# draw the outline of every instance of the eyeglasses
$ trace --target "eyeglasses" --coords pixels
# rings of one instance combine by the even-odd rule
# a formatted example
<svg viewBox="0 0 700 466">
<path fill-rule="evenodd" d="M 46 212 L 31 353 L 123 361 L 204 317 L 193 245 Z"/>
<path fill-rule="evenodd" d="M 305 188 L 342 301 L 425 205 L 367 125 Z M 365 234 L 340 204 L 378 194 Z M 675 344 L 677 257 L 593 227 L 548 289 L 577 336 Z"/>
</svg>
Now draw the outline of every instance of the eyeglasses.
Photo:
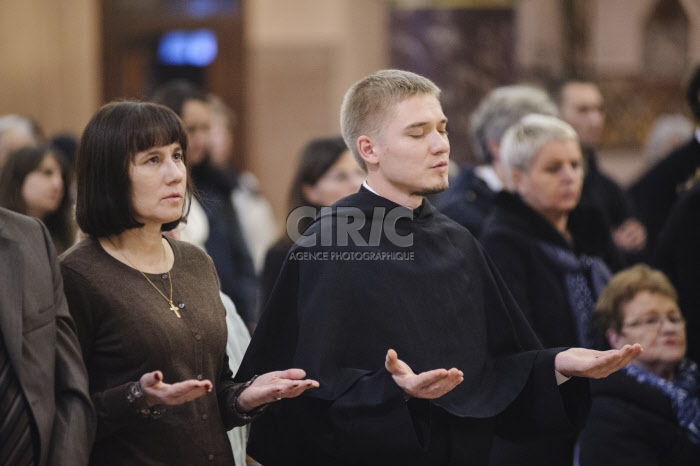
<svg viewBox="0 0 700 466">
<path fill-rule="evenodd" d="M 651 314 L 636 320 L 623 323 L 622 327 L 633 328 L 660 328 L 664 320 L 666 320 L 672 325 L 676 327 L 684 327 L 686 322 L 682 315 L 679 313 L 672 313 L 670 314 Z"/>
</svg>

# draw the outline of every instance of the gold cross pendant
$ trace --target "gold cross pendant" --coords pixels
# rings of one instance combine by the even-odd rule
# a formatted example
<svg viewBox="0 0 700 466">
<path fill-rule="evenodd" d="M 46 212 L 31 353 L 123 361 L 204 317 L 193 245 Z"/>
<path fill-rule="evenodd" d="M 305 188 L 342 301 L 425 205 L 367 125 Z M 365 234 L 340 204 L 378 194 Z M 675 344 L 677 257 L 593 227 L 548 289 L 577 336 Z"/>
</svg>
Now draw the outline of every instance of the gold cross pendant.
<svg viewBox="0 0 700 466">
<path fill-rule="evenodd" d="M 181 318 L 181 314 L 180 314 L 178 309 L 175 305 L 171 303 L 170 306 L 170 310 L 174 312 L 178 318 Z"/>
</svg>

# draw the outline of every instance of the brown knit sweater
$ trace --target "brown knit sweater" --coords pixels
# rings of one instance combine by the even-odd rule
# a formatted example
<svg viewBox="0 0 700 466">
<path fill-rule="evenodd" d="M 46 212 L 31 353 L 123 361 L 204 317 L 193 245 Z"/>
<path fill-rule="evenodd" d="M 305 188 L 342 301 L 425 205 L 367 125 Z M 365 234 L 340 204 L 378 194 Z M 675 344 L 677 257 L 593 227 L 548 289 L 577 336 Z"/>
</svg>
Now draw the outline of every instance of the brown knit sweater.
<svg viewBox="0 0 700 466">
<path fill-rule="evenodd" d="M 106 253 L 97 240 L 89 237 L 60 256 L 65 290 L 71 314 L 75 320 L 89 376 L 91 394 L 98 414 L 98 432 L 91 459 L 91 464 L 108 465 L 138 464 L 143 465 L 233 465 L 234 461 L 226 430 L 245 423 L 231 408 L 234 392 L 239 385 L 233 382 L 225 350 L 227 336 L 224 307 L 219 296 L 218 280 L 211 258 L 195 246 L 168 239 L 174 252 L 174 264 L 171 270 L 174 303 L 181 306 L 179 319 L 168 304 L 139 271 L 127 266 Z M 168 406 L 160 418 L 143 417 L 127 402 L 127 387 L 147 372 L 161 370 L 166 384 L 191 379 L 210 379 L 214 385 L 212 393 L 178 406 Z M 151 280 L 167 296 L 171 293 L 167 275 L 147 274 Z"/>
</svg>

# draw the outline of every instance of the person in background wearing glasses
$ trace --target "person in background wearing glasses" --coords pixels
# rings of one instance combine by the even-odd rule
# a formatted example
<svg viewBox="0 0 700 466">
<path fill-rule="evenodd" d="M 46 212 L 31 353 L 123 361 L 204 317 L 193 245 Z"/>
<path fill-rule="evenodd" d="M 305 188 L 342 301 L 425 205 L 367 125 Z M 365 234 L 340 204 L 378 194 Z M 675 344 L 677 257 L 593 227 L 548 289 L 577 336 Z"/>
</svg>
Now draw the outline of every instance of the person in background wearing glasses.
<svg viewBox="0 0 700 466">
<path fill-rule="evenodd" d="M 642 344 L 644 351 L 642 355 L 625 368 L 605 379 L 591 382 L 592 406 L 589 419 L 579 438 L 579 466 L 608 464 L 621 465 L 700 465 L 700 372 L 696 363 L 685 358 L 686 348 L 685 320 L 678 306 L 676 290 L 663 273 L 640 264 L 616 274 L 600 295 L 595 311 L 596 320 L 612 348 L 619 348 L 632 341 Z"/>
</svg>

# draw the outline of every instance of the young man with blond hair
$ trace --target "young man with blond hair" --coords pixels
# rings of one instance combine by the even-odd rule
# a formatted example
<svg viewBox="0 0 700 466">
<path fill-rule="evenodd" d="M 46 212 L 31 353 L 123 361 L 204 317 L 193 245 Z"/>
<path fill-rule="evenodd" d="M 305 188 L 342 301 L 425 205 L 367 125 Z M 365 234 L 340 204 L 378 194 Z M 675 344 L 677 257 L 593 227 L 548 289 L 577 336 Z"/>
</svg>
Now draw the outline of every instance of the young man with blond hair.
<svg viewBox="0 0 700 466">
<path fill-rule="evenodd" d="M 424 196 L 446 189 L 449 148 L 446 119 L 439 101 L 439 90 L 429 79 L 404 71 L 383 69 L 355 83 L 346 94 L 341 111 L 341 129 L 346 142 L 368 175 L 360 191 L 323 210 L 290 252 L 237 377 L 241 379 L 292 362 L 321 384 L 298 399 L 273 403 L 252 428 L 248 454 L 266 466 L 295 464 L 314 465 L 400 464 L 405 465 L 488 465 L 491 442 L 496 432 L 522 437 L 535 424 L 544 429 L 561 429 L 582 419 L 579 404 L 586 405 L 587 383 L 577 377 L 559 387 L 555 379 L 575 376 L 602 377 L 626 364 L 642 350 L 637 346 L 604 353 L 579 349 L 543 349 L 484 252 L 468 231 L 437 212 Z"/>
</svg>

